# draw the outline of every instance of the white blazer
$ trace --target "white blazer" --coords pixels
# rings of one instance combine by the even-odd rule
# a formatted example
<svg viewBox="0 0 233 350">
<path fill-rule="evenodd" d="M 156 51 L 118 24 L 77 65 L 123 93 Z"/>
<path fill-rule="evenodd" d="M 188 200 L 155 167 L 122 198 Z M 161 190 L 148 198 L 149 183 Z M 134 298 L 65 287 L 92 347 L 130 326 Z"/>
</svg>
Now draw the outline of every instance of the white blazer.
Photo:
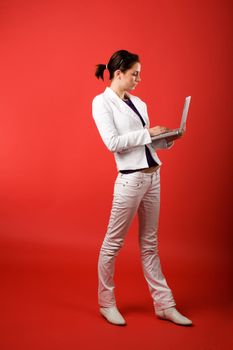
<svg viewBox="0 0 233 350">
<path fill-rule="evenodd" d="M 144 168 L 148 168 L 148 165 L 145 150 L 145 144 L 148 147 L 154 160 L 160 165 L 162 164 L 155 151 L 157 149 L 166 148 L 170 147 L 172 143 L 167 143 L 165 139 L 152 142 L 149 132 L 149 118 L 147 112 L 147 106 L 141 99 L 128 93 L 127 94 L 145 121 L 145 125 L 144 128 L 138 115 L 110 88 L 106 87 L 105 91 L 94 98 L 92 104 L 92 114 L 99 132 L 104 143 L 109 150 L 114 153 L 116 164 L 118 170 L 130 170 Z"/>
</svg>

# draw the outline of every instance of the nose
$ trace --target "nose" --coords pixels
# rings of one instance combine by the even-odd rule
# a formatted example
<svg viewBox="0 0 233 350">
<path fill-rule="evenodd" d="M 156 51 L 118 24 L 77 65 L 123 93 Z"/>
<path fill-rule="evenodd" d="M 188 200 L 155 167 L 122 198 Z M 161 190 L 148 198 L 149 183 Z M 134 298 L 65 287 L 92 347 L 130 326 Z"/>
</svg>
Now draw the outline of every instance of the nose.
<svg viewBox="0 0 233 350">
<path fill-rule="evenodd" d="M 136 81 L 139 82 L 141 81 L 141 79 L 140 75 L 138 75 Z"/>
</svg>

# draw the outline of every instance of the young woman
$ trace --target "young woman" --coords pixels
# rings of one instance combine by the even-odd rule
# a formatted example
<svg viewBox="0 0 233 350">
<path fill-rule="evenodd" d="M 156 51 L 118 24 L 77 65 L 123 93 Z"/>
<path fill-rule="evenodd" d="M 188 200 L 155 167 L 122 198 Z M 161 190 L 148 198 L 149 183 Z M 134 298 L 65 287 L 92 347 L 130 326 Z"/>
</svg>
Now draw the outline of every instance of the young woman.
<svg viewBox="0 0 233 350">
<path fill-rule="evenodd" d="M 98 269 L 99 284 L 98 289 L 98 299 L 101 313 L 110 323 L 118 325 L 125 325 L 126 321 L 117 309 L 114 291 L 114 271 L 115 259 L 124 242 L 125 237 L 134 216 L 138 212 L 139 222 L 139 240 L 141 257 L 144 274 L 152 297 L 157 317 L 168 320 L 181 325 L 191 325 L 192 321 L 182 315 L 176 310 L 173 295 L 162 272 L 158 252 L 157 234 L 160 202 L 160 169 L 161 163 L 155 151 L 159 148 L 170 148 L 173 144 L 175 138 L 167 140 L 163 139 L 152 143 L 151 137 L 167 131 L 168 127 L 160 126 L 150 127 L 146 104 L 139 98 L 127 92 L 134 89 L 141 80 L 140 76 L 141 66 L 138 55 L 129 52 L 125 50 L 121 50 L 114 53 L 107 64 L 97 64 L 95 76 L 104 80 L 104 70 L 108 69 L 110 76 L 110 86 L 106 88 L 104 92 L 94 97 L 92 105 L 93 117 L 102 139 L 106 146 L 114 155 L 118 171 L 114 187 L 114 193 L 111 213 L 105 237 L 99 254 Z"/>
</svg>

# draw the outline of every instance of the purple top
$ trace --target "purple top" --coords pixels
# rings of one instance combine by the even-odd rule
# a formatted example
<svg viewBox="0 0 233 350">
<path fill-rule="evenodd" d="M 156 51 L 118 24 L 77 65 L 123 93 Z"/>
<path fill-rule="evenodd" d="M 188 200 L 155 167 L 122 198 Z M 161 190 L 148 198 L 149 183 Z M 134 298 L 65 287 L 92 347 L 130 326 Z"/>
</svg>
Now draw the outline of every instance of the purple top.
<svg viewBox="0 0 233 350">
<path fill-rule="evenodd" d="M 132 102 L 128 97 L 126 100 L 122 100 L 139 116 L 143 126 L 143 128 L 146 124 L 144 120 Z M 148 166 L 151 167 L 158 165 L 153 158 L 150 152 L 150 151 L 146 145 L 145 144 L 145 149 Z M 134 170 L 120 170 L 121 173 L 125 173 L 126 174 L 142 170 L 143 169 L 136 169 Z"/>
</svg>

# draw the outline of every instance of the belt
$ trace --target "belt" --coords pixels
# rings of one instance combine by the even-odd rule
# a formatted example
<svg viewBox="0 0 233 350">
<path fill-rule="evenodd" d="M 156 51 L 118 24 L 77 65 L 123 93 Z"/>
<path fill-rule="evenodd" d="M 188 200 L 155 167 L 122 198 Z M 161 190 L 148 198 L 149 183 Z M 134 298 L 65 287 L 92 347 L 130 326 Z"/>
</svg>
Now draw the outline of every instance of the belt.
<svg viewBox="0 0 233 350">
<path fill-rule="evenodd" d="M 119 172 L 123 174 L 128 174 L 136 172 L 151 173 L 155 172 L 156 171 L 160 168 L 160 165 L 155 165 L 157 166 L 153 166 L 148 168 L 143 169 L 129 170 L 120 170 Z"/>
<path fill-rule="evenodd" d="M 156 171 L 160 168 L 160 165 L 157 165 L 146 169 L 140 170 L 140 172 L 145 173 L 152 173 Z"/>
</svg>

